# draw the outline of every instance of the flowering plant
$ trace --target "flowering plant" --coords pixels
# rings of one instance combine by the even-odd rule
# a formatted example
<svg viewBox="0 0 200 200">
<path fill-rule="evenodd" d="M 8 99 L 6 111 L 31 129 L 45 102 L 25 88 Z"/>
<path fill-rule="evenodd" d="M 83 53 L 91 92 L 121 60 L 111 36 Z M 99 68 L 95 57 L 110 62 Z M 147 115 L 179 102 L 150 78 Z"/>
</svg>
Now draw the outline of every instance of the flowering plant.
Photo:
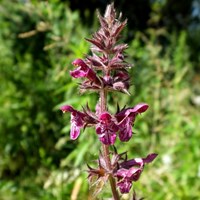
<svg viewBox="0 0 200 200">
<path fill-rule="evenodd" d="M 132 66 L 125 61 L 124 54 L 125 49 L 127 49 L 127 44 L 118 44 L 121 32 L 126 25 L 127 20 L 121 22 L 122 14 L 117 18 L 113 3 L 107 6 L 104 17 L 99 12 L 98 15 L 101 27 L 97 32 L 93 34 L 92 39 L 85 39 L 92 44 L 91 49 L 92 55 L 88 55 L 85 59 L 76 59 L 71 63 L 76 67 L 74 71 L 70 71 L 70 75 L 74 78 L 84 79 L 80 85 L 80 92 L 93 91 L 99 93 L 99 100 L 97 103 L 95 112 L 92 112 L 88 105 L 85 106 L 82 111 L 78 111 L 68 104 L 61 107 L 62 112 L 71 112 L 71 127 L 70 138 L 73 140 L 77 139 L 81 130 L 89 126 L 94 126 L 95 128 L 97 137 L 102 144 L 102 148 L 100 151 L 98 162 L 98 167 L 95 169 L 89 166 L 88 167 L 88 179 L 90 183 L 96 183 L 101 180 L 106 183 L 109 180 L 112 191 L 113 198 L 117 200 L 121 199 L 119 193 L 129 193 L 132 186 L 132 183 L 138 180 L 143 170 L 145 164 L 152 162 L 158 154 L 153 153 L 144 158 L 127 159 L 127 153 L 118 153 L 115 147 L 111 149 L 110 147 L 114 145 L 118 137 L 121 142 L 128 142 L 132 136 L 132 128 L 137 115 L 146 111 L 149 106 L 145 103 L 140 103 L 132 107 L 122 109 L 118 108 L 116 113 L 112 114 L 108 111 L 107 100 L 107 96 L 109 92 L 116 91 L 127 94 L 129 94 L 128 90 L 130 85 L 130 78 L 127 70 Z"/>
</svg>

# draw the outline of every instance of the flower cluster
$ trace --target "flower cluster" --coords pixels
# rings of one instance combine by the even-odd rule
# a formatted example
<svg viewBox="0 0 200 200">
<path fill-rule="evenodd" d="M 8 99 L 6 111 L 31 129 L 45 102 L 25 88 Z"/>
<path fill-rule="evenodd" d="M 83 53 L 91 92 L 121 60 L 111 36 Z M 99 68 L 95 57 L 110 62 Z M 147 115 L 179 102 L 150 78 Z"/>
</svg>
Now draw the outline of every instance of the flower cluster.
<svg viewBox="0 0 200 200">
<path fill-rule="evenodd" d="M 119 139 L 122 141 L 129 141 L 132 136 L 132 128 L 136 115 L 143 112 L 147 110 L 148 106 L 148 105 L 144 103 L 141 103 L 132 108 L 125 108 L 121 110 L 114 115 L 112 115 L 108 112 L 107 111 L 99 114 L 91 112 L 91 111 L 88 106 L 81 112 L 76 110 L 72 107 L 68 105 L 62 106 L 61 109 L 64 112 L 70 112 L 71 114 L 71 131 L 70 135 L 72 140 L 75 140 L 79 136 L 81 128 L 85 128 L 86 126 L 90 126 L 92 125 L 96 127 L 96 132 L 98 136 L 100 141 L 104 144 L 109 145 L 113 145 L 115 142 L 117 134 L 119 135 Z"/>
<path fill-rule="evenodd" d="M 75 78 L 87 78 L 80 84 L 80 90 L 83 92 L 90 90 L 98 91 L 102 89 L 109 91 L 120 91 L 128 94 L 129 85 L 130 78 L 126 69 L 132 66 L 124 60 L 124 50 L 128 47 L 127 44 L 117 44 L 120 37 L 120 33 L 125 26 L 127 22 L 127 20 L 120 22 L 121 16 L 117 19 L 115 11 L 113 5 L 109 5 L 106 10 L 104 18 L 99 13 L 98 16 L 101 26 L 101 28 L 95 33 L 91 39 L 85 39 L 92 44 L 91 49 L 93 55 L 87 56 L 85 60 L 77 59 L 71 63 L 77 68 L 70 72 L 71 76 Z M 97 71 L 102 71 L 102 74 L 97 73 Z"/>
<path fill-rule="evenodd" d="M 99 168 L 98 169 L 94 169 L 89 166 L 89 171 L 88 169 L 89 174 L 88 179 L 89 177 L 89 181 L 91 181 L 93 177 L 97 177 L 97 181 L 101 179 L 105 182 L 108 178 L 107 174 L 113 174 L 111 175 L 117 178 L 117 186 L 118 186 L 121 193 L 127 193 L 131 190 L 132 182 L 134 182 L 138 180 L 144 168 L 145 164 L 152 162 L 157 156 L 157 154 L 153 153 L 144 158 L 137 158 L 129 160 L 128 160 L 126 152 L 121 154 L 118 154 L 116 149 L 114 149 L 114 152 L 112 156 L 111 163 L 111 168 L 108 169 L 106 165 L 105 161 L 101 153 L 100 154 L 98 162 L 99 166 Z"/>
<path fill-rule="evenodd" d="M 122 193 L 127 193 L 129 192 L 132 185 L 132 182 L 134 182 L 138 180 L 143 170 L 145 164 L 152 162 L 157 156 L 157 154 L 153 153 L 151 154 L 150 154 L 145 158 L 137 158 L 129 160 L 126 160 L 120 163 L 119 166 L 120 166 L 119 168 L 114 175 L 115 176 L 117 177 L 118 181 L 117 180 L 117 185 Z"/>
<path fill-rule="evenodd" d="M 130 95 L 128 91 L 130 84 L 130 77 L 127 70 L 132 66 L 125 61 L 124 51 L 128 48 L 128 44 L 119 44 L 120 34 L 124 27 L 126 26 L 127 20 L 121 21 L 122 17 L 121 12 L 118 18 L 114 8 L 114 4 L 108 5 L 104 16 L 101 16 L 98 12 L 98 16 L 100 23 L 100 28 L 97 32 L 93 34 L 92 38 L 86 40 L 91 43 L 91 49 L 92 55 L 85 56 L 85 59 L 75 59 L 72 63 L 76 68 L 69 73 L 73 78 L 81 80 L 80 85 L 80 92 L 93 91 L 99 94 L 99 102 L 97 103 L 95 112 L 91 111 L 88 105 L 84 106 L 82 112 L 75 109 L 70 105 L 65 105 L 61 107 L 61 111 L 71 113 L 71 127 L 70 138 L 73 140 L 77 139 L 82 129 L 84 129 L 89 126 L 93 126 L 99 139 L 102 144 L 102 151 L 99 156 L 97 169 L 88 166 L 89 170 L 88 169 L 89 174 L 88 178 L 90 182 L 94 176 L 105 181 L 110 180 L 112 192 L 114 199 L 119 199 L 118 193 L 115 188 L 118 187 L 121 193 L 129 193 L 133 182 L 138 180 L 143 170 L 145 164 L 152 162 L 158 154 L 149 154 L 147 157 L 128 160 L 126 153 L 118 154 L 115 148 L 114 153 L 109 150 L 110 146 L 115 144 L 117 137 L 122 142 L 126 142 L 130 140 L 133 134 L 132 129 L 137 115 L 146 111 L 149 106 L 145 103 L 140 103 L 133 107 L 120 109 L 119 106 L 115 114 L 109 113 L 106 103 L 106 98 L 109 92 L 122 92 Z"/>
</svg>

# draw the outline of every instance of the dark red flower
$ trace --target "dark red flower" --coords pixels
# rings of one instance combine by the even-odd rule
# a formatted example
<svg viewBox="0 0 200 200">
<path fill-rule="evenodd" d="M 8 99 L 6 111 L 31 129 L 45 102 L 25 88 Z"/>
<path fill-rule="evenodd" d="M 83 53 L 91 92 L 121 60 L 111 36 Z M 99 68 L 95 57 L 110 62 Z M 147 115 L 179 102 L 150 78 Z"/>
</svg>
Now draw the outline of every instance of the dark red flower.
<svg viewBox="0 0 200 200">
<path fill-rule="evenodd" d="M 141 104 L 137 104 L 135 107 L 131 108 L 127 108 L 122 110 L 115 115 L 116 118 L 118 123 L 119 131 L 119 137 L 121 141 L 129 141 L 132 136 L 132 127 L 135 120 L 135 118 L 139 112 L 140 113 L 144 112 L 148 109 L 148 105 L 144 103 L 139 103 Z"/>
<path fill-rule="evenodd" d="M 109 145 L 113 145 L 115 143 L 116 137 L 116 132 L 118 131 L 118 127 L 114 122 L 111 115 L 107 112 L 103 112 L 99 117 L 99 122 L 96 126 L 96 133 L 98 134 L 100 141 L 104 144 Z"/>
<path fill-rule="evenodd" d="M 74 109 L 72 109 L 74 108 L 68 105 L 64 105 L 66 106 L 62 106 L 61 109 L 64 112 L 71 112 L 71 125 L 70 138 L 73 140 L 77 139 L 77 137 L 78 137 L 80 133 L 80 129 L 84 127 L 84 119 L 86 116 L 85 114 Z"/>
<path fill-rule="evenodd" d="M 85 77 L 89 79 L 90 81 L 95 82 L 99 82 L 98 78 L 97 77 L 95 72 L 81 59 L 77 59 L 73 61 L 72 64 L 79 67 L 76 67 L 78 68 L 72 71 L 70 71 L 70 75 L 75 78 L 80 78 Z"/>
<path fill-rule="evenodd" d="M 118 179 L 117 184 L 122 194 L 123 193 L 129 193 L 130 190 L 132 185 L 132 182 L 138 180 L 143 170 L 145 164 L 152 162 L 157 156 L 157 154 L 153 153 L 154 154 L 150 154 L 145 158 L 138 158 L 130 160 L 126 160 L 124 161 L 120 164 L 120 168 L 116 171 L 115 176 Z"/>
<path fill-rule="evenodd" d="M 66 112 L 70 112 L 71 114 L 71 126 L 70 137 L 72 140 L 76 140 L 80 133 L 80 129 L 83 128 L 84 128 L 89 125 L 93 125 L 97 123 L 98 122 L 96 118 L 94 113 L 91 112 L 88 106 L 88 105 L 84 108 L 83 112 L 78 111 L 73 108 L 73 107 L 69 105 L 65 105 L 60 108 L 64 113 Z"/>
</svg>

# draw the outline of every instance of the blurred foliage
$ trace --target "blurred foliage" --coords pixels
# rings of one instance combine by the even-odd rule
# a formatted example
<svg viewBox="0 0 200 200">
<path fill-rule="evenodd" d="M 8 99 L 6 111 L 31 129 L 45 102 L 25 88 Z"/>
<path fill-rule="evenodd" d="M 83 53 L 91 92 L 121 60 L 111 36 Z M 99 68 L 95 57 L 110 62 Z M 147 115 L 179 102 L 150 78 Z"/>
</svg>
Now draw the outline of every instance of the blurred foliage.
<svg viewBox="0 0 200 200">
<path fill-rule="evenodd" d="M 9 2 L 5 0 L 0 0 L 0 80 L 0 178 L 0 199 L 4 200 L 27 199 L 57 200 L 66 199 L 93 199 L 88 192 L 86 163 L 92 165 L 97 156 L 100 145 L 92 128 L 84 131 L 77 141 L 69 141 L 70 115 L 63 115 L 59 110 L 61 104 L 70 104 L 79 109 L 88 102 L 93 110 L 98 97 L 95 93 L 80 95 L 77 90 L 78 82 L 71 79 L 68 72 L 72 67 L 70 63 L 73 59 L 85 56 L 89 51 L 89 46 L 84 39 L 97 29 L 97 21 L 93 20 L 95 7 L 100 1 L 90 1 L 90 6 L 86 6 L 89 2 L 81 3 L 77 1 L 61 1 L 57 0 L 45 1 L 38 1 L 16 0 Z M 200 125 L 199 119 L 200 111 L 200 93 L 199 56 L 198 51 L 199 47 L 198 38 L 199 32 L 198 15 L 193 12 L 191 17 L 188 10 L 196 1 L 182 3 L 167 1 L 135 1 L 135 7 L 127 6 L 127 1 L 116 1 L 117 9 L 122 11 L 132 24 L 124 32 L 123 39 L 128 41 L 127 60 L 136 66 L 130 70 L 133 85 L 130 90 L 131 96 L 115 93 L 109 96 L 109 109 L 115 113 L 117 104 L 131 106 L 139 102 L 147 102 L 150 106 L 148 112 L 137 118 L 134 129 L 135 134 L 130 142 L 125 145 L 115 144 L 119 152 L 128 151 L 128 157 L 142 157 L 151 152 L 158 152 L 159 156 L 154 163 L 146 167 L 140 181 L 134 184 L 134 188 L 140 197 L 144 196 L 148 199 L 160 200 L 189 199 L 199 199 L 200 158 L 199 135 Z M 180 17 L 184 23 L 177 26 L 176 22 Z M 101 11 L 108 1 L 101 1 Z M 109 188 L 105 188 L 104 195 L 109 195 Z M 169 15 L 164 13 L 172 13 L 177 11 L 177 15 Z M 149 11 L 142 16 L 144 8 Z M 82 10 L 77 9 L 83 5 Z M 125 194 L 124 199 L 129 199 Z M 131 15 L 134 9 L 135 14 Z M 126 13 L 123 9 L 127 9 Z"/>
<path fill-rule="evenodd" d="M 3 179 L 8 180 L 15 178 L 18 181 L 12 185 L 16 193 L 20 188 L 32 188 L 31 184 L 32 180 L 27 185 L 26 176 L 39 177 L 33 182 L 42 185 L 49 175 L 50 171 L 58 168 L 60 164 L 60 159 L 66 156 L 76 145 L 65 141 L 64 149 L 55 148 L 55 144 L 58 140 L 66 132 L 61 132 L 64 122 L 61 114 L 58 110 L 59 105 L 65 98 L 68 103 L 78 102 L 77 97 L 72 95 L 76 89 L 76 83 L 72 83 L 70 77 L 66 75 L 69 70 L 71 61 L 76 57 L 82 57 L 88 50 L 84 40 L 80 41 L 84 36 L 86 32 L 79 22 L 79 16 L 77 12 L 72 13 L 66 4 L 61 4 L 57 1 L 47 2 L 15 3 L 3 1 L 0 8 L 1 12 L 0 19 L 1 32 L 0 30 L 0 90 L 1 96 L 0 101 L 1 105 L 0 112 L 1 117 L 0 122 L 0 163 L 0 174 Z M 1 188 L 4 192 L 4 183 Z M 69 116 L 64 120 L 69 121 Z M 82 101 L 86 101 L 83 96 Z M 12 186 L 10 182 L 8 187 Z"/>
</svg>

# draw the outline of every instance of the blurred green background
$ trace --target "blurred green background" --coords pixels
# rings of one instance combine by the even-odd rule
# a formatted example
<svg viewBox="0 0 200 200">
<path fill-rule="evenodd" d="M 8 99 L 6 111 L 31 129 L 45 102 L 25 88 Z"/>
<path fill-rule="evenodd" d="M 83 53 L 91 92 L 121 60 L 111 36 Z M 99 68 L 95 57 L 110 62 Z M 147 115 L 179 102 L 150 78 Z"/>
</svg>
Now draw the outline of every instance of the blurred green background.
<svg viewBox="0 0 200 200">
<path fill-rule="evenodd" d="M 88 102 L 91 108 L 94 109 L 98 96 L 94 94 L 79 95 L 77 80 L 73 81 L 68 72 L 74 67 L 70 63 L 76 58 L 84 58 L 85 54 L 89 53 L 89 45 L 83 38 L 90 38 L 99 26 L 96 16 L 96 8 L 103 12 L 109 1 L 103 0 L 90 0 L 85 1 L 75 0 L 70 1 L 58 0 L 41 1 L 31 0 L 0 0 L 0 163 L 0 200 L 71 200 L 94 199 L 89 197 L 87 180 L 86 163 L 92 164 L 97 157 L 100 146 L 93 129 L 87 129 L 81 135 L 77 141 L 70 141 L 69 137 L 70 125 L 70 115 L 62 114 L 58 107 L 63 104 L 70 104 L 78 110 Z M 134 129 L 135 134 L 130 142 L 122 144 L 117 142 L 116 146 L 119 152 L 128 151 L 129 158 L 136 157 L 144 157 L 149 153 L 155 152 L 160 154 L 153 163 L 146 166 L 140 180 L 132 185 L 139 197 L 145 197 L 152 200 L 200 200 L 200 64 L 200 0 L 175 1 L 171 0 L 121 0 L 115 2 L 116 9 L 123 12 L 124 18 L 128 18 L 128 24 L 123 33 L 122 40 L 128 43 L 127 60 L 136 66 L 130 70 L 132 81 L 132 85 L 130 89 L 131 97 L 124 94 L 110 94 L 109 99 L 110 110 L 115 113 L 117 102 L 121 107 L 125 105 L 132 106 L 140 102 L 147 102 L 151 108 L 141 116 L 137 117 Z M 105 187 L 103 196 L 98 199 L 106 199 L 109 194 L 109 187 Z M 122 199 L 129 199 L 126 195 Z"/>
</svg>

